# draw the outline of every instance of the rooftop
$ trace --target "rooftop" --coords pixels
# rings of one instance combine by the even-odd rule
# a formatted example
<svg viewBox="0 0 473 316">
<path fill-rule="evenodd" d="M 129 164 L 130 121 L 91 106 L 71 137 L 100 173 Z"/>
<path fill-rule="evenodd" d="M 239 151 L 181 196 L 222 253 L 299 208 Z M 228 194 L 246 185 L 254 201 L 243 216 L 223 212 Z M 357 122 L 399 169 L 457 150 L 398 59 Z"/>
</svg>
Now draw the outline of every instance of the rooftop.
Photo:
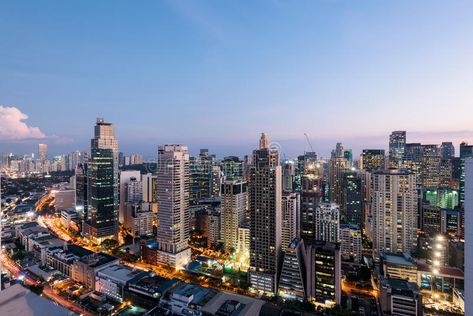
<svg viewBox="0 0 473 316">
<path fill-rule="evenodd" d="M 138 277 L 144 277 L 148 272 L 141 270 L 134 269 L 129 267 L 118 264 L 114 265 L 112 265 L 103 269 L 98 272 L 98 276 L 103 275 L 113 279 L 122 281 L 127 282 L 132 280 Z"/>
<path fill-rule="evenodd" d="M 203 305 L 202 311 L 210 314 L 215 315 L 219 310 L 222 311 L 222 308 L 229 307 L 229 302 L 231 302 L 231 305 L 235 306 L 236 301 L 237 302 L 244 306 L 238 314 L 240 316 L 249 316 L 258 315 L 261 309 L 265 302 L 261 300 L 236 294 L 224 292 L 220 292 L 215 296 L 204 306 Z"/>
<path fill-rule="evenodd" d="M 76 314 L 60 306 L 55 305 L 54 303 L 33 293 L 19 284 L 16 284 L 0 292 L 0 315 L 10 315 L 33 316 L 41 316 L 45 315 L 52 316 L 59 316 L 76 315 Z"/>
<path fill-rule="evenodd" d="M 384 260 L 386 264 L 395 265 L 412 266 L 410 267 L 416 266 L 416 262 L 407 254 L 394 254 L 388 253 L 390 254 L 383 254 L 383 260 Z"/>
</svg>

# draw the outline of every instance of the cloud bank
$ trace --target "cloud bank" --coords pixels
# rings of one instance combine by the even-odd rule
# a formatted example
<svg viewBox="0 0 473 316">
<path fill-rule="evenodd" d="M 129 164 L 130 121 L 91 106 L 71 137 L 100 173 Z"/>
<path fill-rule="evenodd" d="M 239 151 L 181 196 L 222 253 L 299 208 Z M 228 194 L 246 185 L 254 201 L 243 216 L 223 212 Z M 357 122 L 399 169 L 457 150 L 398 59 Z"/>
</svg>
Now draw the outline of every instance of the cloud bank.
<svg viewBox="0 0 473 316">
<path fill-rule="evenodd" d="M 0 104 L 0 140 L 5 141 L 13 141 L 31 139 L 41 139 L 47 137 L 38 127 L 32 127 L 27 125 L 24 121 L 28 119 L 28 116 L 15 107 L 1 106 Z"/>
</svg>

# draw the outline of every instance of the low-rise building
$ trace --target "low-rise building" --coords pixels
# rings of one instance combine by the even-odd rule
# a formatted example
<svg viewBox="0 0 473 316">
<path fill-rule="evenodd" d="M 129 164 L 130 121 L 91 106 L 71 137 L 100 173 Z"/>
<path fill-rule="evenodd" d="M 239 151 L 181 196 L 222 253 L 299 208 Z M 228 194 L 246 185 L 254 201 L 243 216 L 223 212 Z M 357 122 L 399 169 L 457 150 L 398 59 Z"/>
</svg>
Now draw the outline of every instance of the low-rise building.
<svg viewBox="0 0 473 316">
<path fill-rule="evenodd" d="M 104 294 L 108 297 L 119 302 L 123 302 L 125 288 L 128 284 L 130 282 L 138 280 L 150 274 L 149 272 L 141 270 L 137 270 L 129 267 L 118 264 L 115 265 L 112 265 L 100 270 L 96 272 L 95 289 L 96 291 Z"/>
<path fill-rule="evenodd" d="M 86 288 L 90 289 L 95 290 L 96 273 L 99 271 L 112 265 L 119 264 L 119 258 L 103 253 L 94 253 L 78 260 L 73 262 L 72 269 L 72 279 L 77 282 L 82 283 Z"/>
<path fill-rule="evenodd" d="M 182 283 L 174 288 L 161 298 L 160 306 L 164 307 L 173 313 L 179 315 L 195 315 L 203 310 L 202 309 L 213 297 L 217 295 L 218 291 L 192 284 Z"/>
<path fill-rule="evenodd" d="M 412 259 L 410 255 L 406 253 L 402 254 L 381 254 L 380 259 L 381 257 L 382 264 L 383 276 L 386 278 L 390 278 L 401 279 L 416 283 L 417 283 L 417 269 L 416 260 Z"/>
<path fill-rule="evenodd" d="M 390 315 L 403 316 L 419 316 L 423 315 L 422 300 L 422 296 L 418 287 L 415 283 L 404 280 L 390 278 L 388 279 L 381 279 L 381 286 L 380 303 L 382 312 Z"/>
<path fill-rule="evenodd" d="M 93 254 L 93 252 L 79 246 L 66 244 L 62 247 L 51 247 L 46 250 L 46 264 L 51 267 L 57 270 L 63 274 L 67 276 L 72 277 L 72 267 L 74 262 L 86 256 Z"/>
</svg>

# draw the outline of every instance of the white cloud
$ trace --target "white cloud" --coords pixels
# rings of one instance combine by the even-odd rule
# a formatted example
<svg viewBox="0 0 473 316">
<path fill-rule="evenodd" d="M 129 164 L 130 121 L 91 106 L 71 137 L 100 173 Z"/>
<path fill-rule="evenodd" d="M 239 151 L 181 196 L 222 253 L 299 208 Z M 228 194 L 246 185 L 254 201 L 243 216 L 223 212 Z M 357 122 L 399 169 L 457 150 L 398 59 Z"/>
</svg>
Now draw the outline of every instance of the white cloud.
<svg viewBox="0 0 473 316">
<path fill-rule="evenodd" d="M 29 118 L 27 115 L 21 112 L 17 107 L 0 106 L 0 140 L 14 140 L 37 139 L 41 139 L 47 137 L 38 127 L 34 127 L 28 126 L 24 121 Z"/>
</svg>

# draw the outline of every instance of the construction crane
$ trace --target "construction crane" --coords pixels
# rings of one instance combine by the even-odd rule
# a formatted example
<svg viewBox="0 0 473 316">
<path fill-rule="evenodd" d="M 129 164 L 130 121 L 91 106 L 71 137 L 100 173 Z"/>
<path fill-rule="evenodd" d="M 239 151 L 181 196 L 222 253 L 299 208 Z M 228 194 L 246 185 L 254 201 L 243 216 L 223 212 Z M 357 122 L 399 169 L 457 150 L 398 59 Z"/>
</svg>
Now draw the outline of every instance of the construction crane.
<svg viewBox="0 0 473 316">
<path fill-rule="evenodd" d="M 314 150 L 307 134 L 308 133 L 304 133 L 305 136 L 308 144 L 309 144 L 311 151 L 314 152 Z"/>
</svg>

